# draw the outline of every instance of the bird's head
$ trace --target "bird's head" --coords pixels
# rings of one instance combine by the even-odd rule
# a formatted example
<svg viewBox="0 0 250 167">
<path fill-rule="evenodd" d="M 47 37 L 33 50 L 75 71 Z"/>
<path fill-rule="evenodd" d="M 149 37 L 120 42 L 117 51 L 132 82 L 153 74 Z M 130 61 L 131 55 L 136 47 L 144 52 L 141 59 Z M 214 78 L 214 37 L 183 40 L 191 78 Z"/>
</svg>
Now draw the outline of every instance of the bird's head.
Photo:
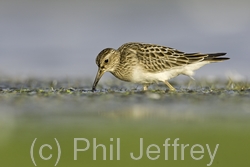
<svg viewBox="0 0 250 167">
<path fill-rule="evenodd" d="M 119 63 L 120 59 L 120 55 L 119 51 L 116 50 L 111 48 L 107 48 L 103 50 L 98 54 L 98 55 L 96 59 L 96 63 L 98 67 L 98 71 L 94 82 L 92 87 L 92 91 L 95 91 L 95 89 L 100 79 L 105 72 L 113 72 L 116 68 Z"/>
</svg>

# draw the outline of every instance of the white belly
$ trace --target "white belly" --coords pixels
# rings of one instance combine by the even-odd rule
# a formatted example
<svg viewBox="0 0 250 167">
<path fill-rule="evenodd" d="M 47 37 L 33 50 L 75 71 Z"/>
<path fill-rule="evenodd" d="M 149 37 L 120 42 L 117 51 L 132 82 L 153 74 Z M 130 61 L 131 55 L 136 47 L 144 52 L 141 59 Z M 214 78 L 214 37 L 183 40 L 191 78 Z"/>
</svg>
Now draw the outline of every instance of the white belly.
<svg viewBox="0 0 250 167">
<path fill-rule="evenodd" d="M 154 73 L 146 72 L 139 66 L 138 66 L 134 68 L 132 82 L 139 83 L 153 83 L 161 81 L 162 82 L 166 81 L 177 76 L 181 74 L 186 75 L 191 77 L 194 73 L 194 70 L 196 70 L 205 65 L 206 64 L 210 63 L 209 62 L 203 61 L 204 62 L 200 62 L 184 66 L 171 68 L 165 71 L 159 72 Z"/>
</svg>

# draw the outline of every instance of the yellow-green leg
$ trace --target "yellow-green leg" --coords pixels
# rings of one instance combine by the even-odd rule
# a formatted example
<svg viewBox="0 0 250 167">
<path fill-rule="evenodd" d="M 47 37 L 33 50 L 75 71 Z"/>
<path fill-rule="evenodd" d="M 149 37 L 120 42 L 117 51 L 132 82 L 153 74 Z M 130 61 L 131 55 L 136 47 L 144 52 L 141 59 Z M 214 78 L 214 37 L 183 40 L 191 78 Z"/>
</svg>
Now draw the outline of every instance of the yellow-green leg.
<svg viewBox="0 0 250 167">
<path fill-rule="evenodd" d="M 176 89 L 167 81 L 163 82 L 169 87 L 170 91 L 176 91 Z"/>
<path fill-rule="evenodd" d="M 148 86 L 150 85 L 144 84 L 143 86 L 143 90 L 146 91 L 148 90 Z"/>
</svg>

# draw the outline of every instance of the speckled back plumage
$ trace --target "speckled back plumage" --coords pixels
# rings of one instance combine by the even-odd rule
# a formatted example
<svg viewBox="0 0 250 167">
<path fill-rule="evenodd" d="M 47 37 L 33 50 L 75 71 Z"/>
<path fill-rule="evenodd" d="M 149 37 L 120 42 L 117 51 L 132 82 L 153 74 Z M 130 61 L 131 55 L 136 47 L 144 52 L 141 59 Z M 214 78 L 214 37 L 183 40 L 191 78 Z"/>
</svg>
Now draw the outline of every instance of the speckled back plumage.
<svg viewBox="0 0 250 167">
<path fill-rule="evenodd" d="M 206 61 L 211 61 L 211 62 L 227 60 L 229 58 L 219 58 L 217 57 L 222 56 L 226 54 L 226 53 L 205 54 L 197 53 L 185 53 L 169 47 L 161 46 L 152 44 L 136 43 L 127 43 L 118 48 L 118 52 L 119 50 L 121 54 L 121 63 L 126 62 L 129 56 L 133 57 L 133 55 L 136 60 L 137 58 L 137 63 L 143 67 L 145 71 L 154 73 L 159 72 L 165 71 L 172 68 L 177 67 L 178 67 L 197 62 Z"/>
</svg>

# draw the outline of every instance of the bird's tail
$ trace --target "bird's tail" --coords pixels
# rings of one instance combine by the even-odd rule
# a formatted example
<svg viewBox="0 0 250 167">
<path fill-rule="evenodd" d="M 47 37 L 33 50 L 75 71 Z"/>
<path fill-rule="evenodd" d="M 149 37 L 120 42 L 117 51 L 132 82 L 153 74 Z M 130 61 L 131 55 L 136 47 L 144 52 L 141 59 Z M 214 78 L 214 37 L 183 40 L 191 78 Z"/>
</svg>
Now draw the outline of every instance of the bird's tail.
<svg viewBox="0 0 250 167">
<path fill-rule="evenodd" d="M 227 54 L 225 53 L 212 53 L 208 54 L 198 53 L 185 53 L 185 57 L 188 58 L 190 63 L 195 62 L 207 61 L 208 62 L 219 62 L 230 59 L 231 58 L 225 57 L 221 57 Z"/>
<path fill-rule="evenodd" d="M 204 58 L 203 62 L 204 61 L 215 62 L 219 62 L 224 61 L 229 59 L 231 58 L 225 57 L 221 57 L 227 54 L 225 53 L 210 53 L 212 54 L 207 54 L 208 56 Z"/>
</svg>

